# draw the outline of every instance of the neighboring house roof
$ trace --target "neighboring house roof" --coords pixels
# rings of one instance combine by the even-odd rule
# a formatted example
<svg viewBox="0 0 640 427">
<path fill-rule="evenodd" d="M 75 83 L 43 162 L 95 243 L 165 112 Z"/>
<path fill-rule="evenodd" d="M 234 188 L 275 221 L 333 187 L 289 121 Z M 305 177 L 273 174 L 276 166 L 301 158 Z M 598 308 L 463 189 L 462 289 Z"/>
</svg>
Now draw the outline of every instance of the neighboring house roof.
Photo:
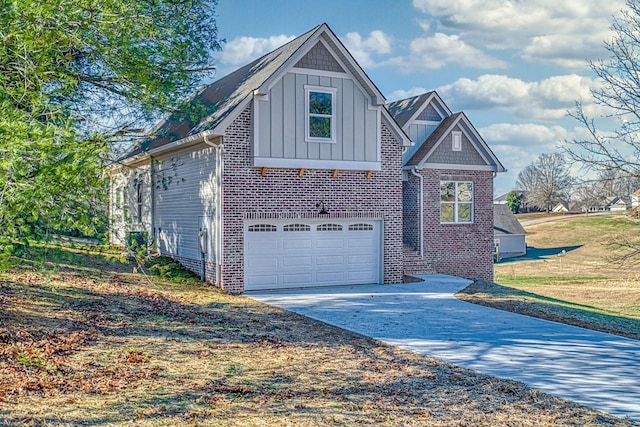
<svg viewBox="0 0 640 427">
<path fill-rule="evenodd" d="M 412 157 L 406 162 L 405 166 L 417 166 L 418 168 L 425 167 L 430 157 L 447 136 L 456 128 L 462 129 L 468 137 L 470 142 L 481 157 L 487 167 L 495 172 L 505 172 L 506 170 L 498 159 L 481 137 L 463 112 L 459 112 L 450 116 L 446 117 L 421 145 Z"/>
<path fill-rule="evenodd" d="M 322 24 L 269 53 L 212 83 L 193 96 L 193 101 L 202 103 L 211 113 L 194 122 L 188 119 L 168 118 L 155 127 L 148 139 L 133 147 L 122 156 L 122 160 L 174 143 L 185 138 L 205 132 L 214 135 L 223 135 L 227 125 L 242 111 L 254 95 L 267 94 L 270 87 L 289 69 L 297 64 L 309 50 L 321 40 L 331 49 L 341 63 L 370 97 L 374 105 L 383 105 L 386 99 L 327 25 Z M 383 108 L 383 117 L 403 142 L 403 145 L 410 145 L 409 139 L 387 111 Z"/>
<path fill-rule="evenodd" d="M 506 204 L 508 196 L 513 192 L 517 192 L 521 199 L 525 196 L 525 192 L 521 190 L 513 190 L 508 192 L 494 198 L 494 203 Z"/>
<path fill-rule="evenodd" d="M 516 217 L 506 205 L 502 204 L 494 204 L 494 235 L 526 235 L 526 232 Z"/>
<path fill-rule="evenodd" d="M 640 189 L 637 190 L 631 194 L 631 196 L 640 197 Z"/>
</svg>

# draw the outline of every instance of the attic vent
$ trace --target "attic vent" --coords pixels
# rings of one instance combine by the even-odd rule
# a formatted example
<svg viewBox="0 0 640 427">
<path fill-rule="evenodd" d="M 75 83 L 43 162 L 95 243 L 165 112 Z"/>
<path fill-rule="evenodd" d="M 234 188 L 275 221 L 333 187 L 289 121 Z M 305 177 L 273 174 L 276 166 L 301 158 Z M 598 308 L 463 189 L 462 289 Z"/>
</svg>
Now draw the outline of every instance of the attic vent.
<svg viewBox="0 0 640 427">
<path fill-rule="evenodd" d="M 327 71 L 345 73 L 343 69 L 323 43 L 319 42 L 294 66 L 300 68 L 313 69 Z"/>
<path fill-rule="evenodd" d="M 455 151 L 462 151 L 462 132 L 458 131 L 453 131 L 452 134 L 452 150 Z"/>
</svg>

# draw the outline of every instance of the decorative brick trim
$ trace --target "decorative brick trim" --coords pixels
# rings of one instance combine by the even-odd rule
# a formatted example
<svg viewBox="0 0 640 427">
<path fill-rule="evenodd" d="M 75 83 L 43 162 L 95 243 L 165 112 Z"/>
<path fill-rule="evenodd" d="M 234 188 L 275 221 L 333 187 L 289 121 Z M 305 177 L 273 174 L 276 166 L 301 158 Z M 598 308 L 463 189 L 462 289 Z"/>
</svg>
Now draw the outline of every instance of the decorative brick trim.
<svg viewBox="0 0 640 427">
<path fill-rule="evenodd" d="M 242 217 L 246 220 L 257 220 L 280 219 L 365 219 L 378 220 L 383 219 L 384 215 L 380 212 L 362 213 L 364 212 L 341 212 L 322 215 L 317 213 L 299 212 L 275 212 L 271 213 L 245 212 Z"/>
</svg>

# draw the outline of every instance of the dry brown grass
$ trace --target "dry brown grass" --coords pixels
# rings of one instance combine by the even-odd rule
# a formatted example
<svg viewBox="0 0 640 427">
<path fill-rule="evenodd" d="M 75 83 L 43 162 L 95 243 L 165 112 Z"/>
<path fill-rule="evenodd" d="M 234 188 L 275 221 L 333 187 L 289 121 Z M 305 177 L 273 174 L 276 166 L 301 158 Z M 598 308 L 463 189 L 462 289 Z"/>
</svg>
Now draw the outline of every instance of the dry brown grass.
<svg viewBox="0 0 640 427">
<path fill-rule="evenodd" d="M 508 260 L 495 265 L 495 284 L 478 282 L 459 294 L 460 298 L 481 304 L 603 331 L 640 339 L 640 276 L 637 260 L 619 262 L 627 250 L 616 245 L 630 236 L 637 238 L 640 234 L 640 219 L 616 216 L 571 217 L 557 221 L 527 226 L 527 244 L 535 248 L 529 251 L 527 259 Z"/>
<path fill-rule="evenodd" d="M 191 279 L 172 280 L 131 274 L 131 267 L 99 255 L 78 254 L 68 257 L 66 264 L 24 265 L 0 275 L 0 425 L 25 426 L 129 425 L 134 426 L 293 426 L 358 425 L 441 426 L 583 426 L 610 425 L 629 426 L 635 424 L 528 388 L 519 383 L 493 378 L 397 348 L 239 296 L 231 296 Z"/>
</svg>

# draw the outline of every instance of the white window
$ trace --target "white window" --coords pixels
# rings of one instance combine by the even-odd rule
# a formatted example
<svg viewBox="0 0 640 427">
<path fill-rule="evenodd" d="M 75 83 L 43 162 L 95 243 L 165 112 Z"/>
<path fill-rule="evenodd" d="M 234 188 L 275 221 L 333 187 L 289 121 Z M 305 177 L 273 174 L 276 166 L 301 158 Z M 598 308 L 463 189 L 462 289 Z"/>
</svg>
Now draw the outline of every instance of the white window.
<svg viewBox="0 0 640 427">
<path fill-rule="evenodd" d="M 323 87 L 309 86 L 305 86 L 306 100 L 306 142 L 335 142 L 335 128 L 336 124 L 335 115 L 335 107 L 336 89 Z"/>
<path fill-rule="evenodd" d="M 440 192 L 441 196 L 440 205 L 441 210 L 440 219 L 440 223 L 471 223 L 473 220 L 473 182 L 442 181 L 440 184 Z"/>
<path fill-rule="evenodd" d="M 276 225 L 266 224 L 256 224 L 248 227 L 248 231 L 251 232 L 275 232 L 277 231 L 277 227 Z"/>
<path fill-rule="evenodd" d="M 317 226 L 317 231 L 322 231 L 320 232 L 329 231 L 342 231 L 342 225 L 338 224 L 333 224 L 329 223 L 327 224 L 321 224 Z"/>
<path fill-rule="evenodd" d="M 373 225 L 364 223 L 359 223 L 357 224 L 353 224 L 349 225 L 349 231 L 373 231 Z"/>
<path fill-rule="evenodd" d="M 306 232 L 310 231 L 311 227 L 309 225 L 303 224 L 289 224 L 284 226 L 283 231 L 288 232 L 296 232 L 301 231 Z"/>
<path fill-rule="evenodd" d="M 458 131 L 453 131 L 452 134 L 452 150 L 455 151 L 462 151 L 462 132 Z"/>
</svg>

